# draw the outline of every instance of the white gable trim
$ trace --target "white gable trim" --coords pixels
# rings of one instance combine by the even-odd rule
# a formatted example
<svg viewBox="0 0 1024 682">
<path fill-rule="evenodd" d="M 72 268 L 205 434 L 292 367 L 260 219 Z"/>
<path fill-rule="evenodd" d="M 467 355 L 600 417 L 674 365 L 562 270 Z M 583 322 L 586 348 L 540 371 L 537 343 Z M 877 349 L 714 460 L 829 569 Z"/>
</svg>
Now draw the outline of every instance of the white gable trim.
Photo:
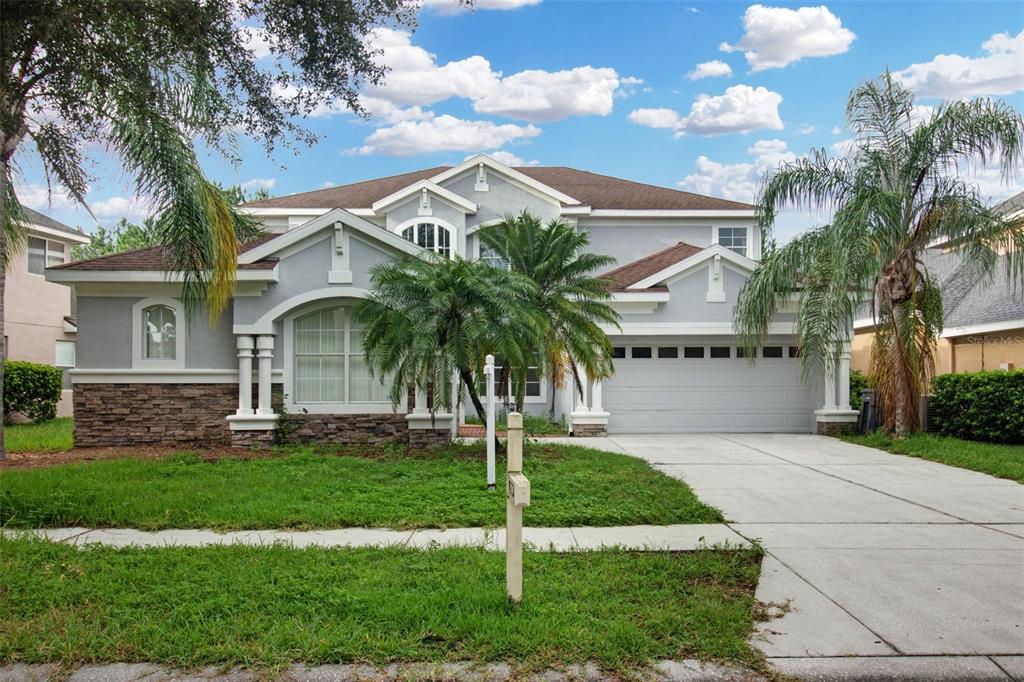
<svg viewBox="0 0 1024 682">
<path fill-rule="evenodd" d="M 476 213 L 477 209 L 476 204 L 436 184 L 430 180 L 423 179 L 375 202 L 371 207 L 374 212 L 380 212 L 425 190 L 438 196 L 466 213 Z"/>
<path fill-rule="evenodd" d="M 510 167 L 484 154 L 479 154 L 457 165 L 430 178 L 432 182 L 438 184 L 462 174 L 468 171 L 477 169 L 481 163 L 486 167 L 509 179 L 559 203 L 573 205 L 579 205 L 581 202 Z"/>
<path fill-rule="evenodd" d="M 627 288 L 631 290 L 643 289 L 660 284 L 712 259 L 716 256 L 720 256 L 723 262 L 728 262 L 745 272 L 752 272 L 757 266 L 756 262 L 717 244 L 716 244 L 705 248 L 699 252 L 648 277 Z"/>
<path fill-rule="evenodd" d="M 620 218 L 624 217 L 639 218 L 645 217 L 654 218 L 710 218 L 714 217 L 723 218 L 755 218 L 755 209 L 737 209 L 731 210 L 719 209 L 594 209 L 589 212 L 590 217 Z"/>
<path fill-rule="evenodd" d="M 178 272 L 145 270 L 88 270 L 66 269 L 47 269 L 45 276 L 47 281 L 65 283 L 120 282 L 145 283 L 178 283 L 184 281 L 184 275 Z M 236 282 L 279 282 L 279 273 L 278 268 L 275 264 L 274 269 L 246 270 L 236 270 Z"/>
<path fill-rule="evenodd" d="M 27 227 L 29 231 L 41 234 L 54 241 L 62 240 L 82 244 L 88 244 L 91 240 L 90 236 L 70 233 L 50 227 L 41 225 L 34 223 L 28 223 Z"/>
<path fill-rule="evenodd" d="M 339 223 L 397 250 L 410 255 L 421 255 L 423 250 L 386 230 L 362 219 L 343 209 L 334 209 L 323 215 L 312 219 L 301 226 L 284 233 L 239 256 L 239 263 L 253 263 L 276 254 L 282 250 L 307 238 L 321 230 L 334 228 L 335 223 Z"/>
<path fill-rule="evenodd" d="M 279 303 L 264 313 L 257 320 L 250 324 L 233 324 L 233 334 L 274 334 L 274 321 L 290 311 L 301 306 L 318 301 L 347 298 L 352 299 L 364 299 L 370 297 L 370 292 L 363 288 L 348 286 L 333 286 L 304 292 Z"/>
</svg>

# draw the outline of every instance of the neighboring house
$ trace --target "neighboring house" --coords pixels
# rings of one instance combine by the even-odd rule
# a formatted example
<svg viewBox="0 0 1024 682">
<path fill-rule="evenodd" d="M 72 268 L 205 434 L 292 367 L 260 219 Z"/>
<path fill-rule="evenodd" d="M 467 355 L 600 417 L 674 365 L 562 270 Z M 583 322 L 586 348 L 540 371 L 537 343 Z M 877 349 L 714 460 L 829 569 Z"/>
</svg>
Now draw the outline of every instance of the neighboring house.
<svg viewBox="0 0 1024 682">
<path fill-rule="evenodd" d="M 935 245 L 925 250 L 922 260 L 927 270 L 939 283 L 943 301 L 944 328 L 937 345 L 936 374 L 1001 369 L 1024 368 L 1024 282 L 1013 283 L 1003 263 L 998 264 L 993 277 L 988 277 L 976 267 L 964 262 L 960 256 Z M 859 320 L 855 320 L 852 367 L 866 373 L 870 373 L 870 356 L 874 335 L 874 322 L 866 309 Z M 1020 216 L 1024 211 L 1024 191 L 993 207 L 1008 217 Z"/>
<path fill-rule="evenodd" d="M 13 256 L 6 273 L 5 303 L 5 346 L 7 358 L 53 365 L 68 371 L 75 366 L 76 348 L 76 329 L 73 308 L 73 289 L 46 281 L 45 268 L 69 262 L 72 245 L 89 243 L 87 235 L 30 208 L 22 207 L 28 226 L 26 246 Z M 70 378 L 65 373 L 65 389 L 58 407 L 58 416 L 70 416 L 72 409 Z"/>
<path fill-rule="evenodd" d="M 851 419 L 843 380 L 801 382 L 792 311 L 780 313 L 754 363 L 743 356 L 733 332 L 732 313 L 739 289 L 756 264 L 761 249 L 752 206 L 560 167 L 510 168 L 484 155 L 459 164 L 251 203 L 244 207 L 274 234 L 240 247 L 237 295 L 214 329 L 201 312 L 186 322 L 176 279 L 165 274 L 159 247 L 51 268 L 50 281 L 75 284 L 78 292 L 79 364 L 74 373 L 78 445 L 180 441 L 247 443 L 272 437 L 279 402 L 300 422 L 303 436 L 333 440 L 374 441 L 398 439 L 420 444 L 448 438 L 462 415 L 431 414 L 424 394 L 415 395 L 393 410 L 384 387 L 366 371 L 360 331 L 351 318 L 352 307 L 368 294 L 372 266 L 429 250 L 443 255 L 494 260 L 477 238 L 478 229 L 525 209 L 545 219 L 562 218 L 589 232 L 592 251 L 613 255 L 621 265 L 609 273 L 623 326 L 608 329 L 615 348 L 616 376 L 603 383 L 586 380 L 582 400 L 570 386 L 553 395 L 557 410 L 576 435 L 628 431 L 810 431 Z M 536 370 L 527 385 L 525 410 L 545 412 L 553 389 Z"/>
</svg>

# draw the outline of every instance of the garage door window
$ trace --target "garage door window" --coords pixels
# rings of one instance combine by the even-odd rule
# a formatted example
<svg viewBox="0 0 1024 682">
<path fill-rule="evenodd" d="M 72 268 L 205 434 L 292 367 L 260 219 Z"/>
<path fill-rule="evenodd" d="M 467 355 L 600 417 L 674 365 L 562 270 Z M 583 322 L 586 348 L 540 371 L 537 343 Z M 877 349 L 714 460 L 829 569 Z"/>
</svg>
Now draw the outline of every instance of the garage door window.
<svg viewBox="0 0 1024 682">
<path fill-rule="evenodd" d="M 612 359 L 624 359 L 626 356 L 626 351 L 625 347 L 620 346 L 612 347 Z"/>
<path fill-rule="evenodd" d="M 632 347 L 631 352 L 631 357 L 634 359 L 648 359 L 652 358 L 652 351 L 651 347 Z"/>
<path fill-rule="evenodd" d="M 747 349 L 741 346 L 736 348 L 736 357 L 741 359 L 746 358 L 756 358 L 757 354 L 756 349 Z"/>
<path fill-rule="evenodd" d="M 678 348 L 673 346 L 674 347 L 658 347 L 658 358 L 663 359 L 673 359 L 678 358 Z"/>
<path fill-rule="evenodd" d="M 726 346 L 726 347 L 711 346 L 710 349 L 710 358 L 714 359 L 731 358 L 731 348 Z"/>
<path fill-rule="evenodd" d="M 783 358 L 783 347 L 779 346 L 764 346 L 762 350 L 762 358 Z"/>
<path fill-rule="evenodd" d="M 800 346 L 788 346 L 788 358 L 800 358 Z"/>
<path fill-rule="evenodd" d="M 705 350 L 703 346 L 689 346 L 684 348 L 684 358 L 695 359 L 704 358 L 705 354 Z"/>
</svg>

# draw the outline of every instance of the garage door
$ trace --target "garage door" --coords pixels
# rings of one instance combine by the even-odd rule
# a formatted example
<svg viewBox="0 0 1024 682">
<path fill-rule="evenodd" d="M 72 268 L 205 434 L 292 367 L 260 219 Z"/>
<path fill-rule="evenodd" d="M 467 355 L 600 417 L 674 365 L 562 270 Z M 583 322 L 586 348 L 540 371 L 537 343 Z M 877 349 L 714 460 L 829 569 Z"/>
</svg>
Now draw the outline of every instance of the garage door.
<svg viewBox="0 0 1024 682">
<path fill-rule="evenodd" d="M 678 345 L 664 344 L 634 344 L 616 347 L 615 374 L 604 386 L 604 406 L 610 414 L 608 430 L 617 433 L 736 431 L 761 432 L 810 432 L 812 419 L 811 390 L 801 380 L 797 347 L 787 345 L 767 346 L 757 349 L 758 360 L 752 365 L 735 346 L 682 342 Z"/>
</svg>

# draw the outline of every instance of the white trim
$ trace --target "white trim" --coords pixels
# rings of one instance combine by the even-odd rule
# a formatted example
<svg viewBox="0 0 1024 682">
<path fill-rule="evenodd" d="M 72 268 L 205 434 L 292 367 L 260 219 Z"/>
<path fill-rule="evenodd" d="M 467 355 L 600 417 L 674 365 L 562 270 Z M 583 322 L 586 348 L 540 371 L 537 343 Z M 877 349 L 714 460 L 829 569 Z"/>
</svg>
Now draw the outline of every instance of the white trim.
<svg viewBox="0 0 1024 682">
<path fill-rule="evenodd" d="M 295 244 L 321 230 L 332 226 L 338 222 L 402 252 L 411 255 L 423 254 L 423 250 L 386 230 L 352 214 L 344 209 L 335 209 L 304 223 L 299 227 L 288 231 L 242 254 L 239 258 L 239 263 L 253 263 L 273 255 L 291 245 Z"/>
<path fill-rule="evenodd" d="M 168 297 L 149 297 L 136 302 L 132 307 L 132 367 L 141 369 L 146 368 L 170 368 L 181 369 L 185 367 L 185 338 L 187 334 L 187 321 L 184 314 L 184 306 L 180 300 Z M 144 345 L 142 316 L 145 309 L 154 306 L 165 306 L 173 312 L 175 317 L 175 359 L 145 358 L 143 354 Z"/>
<path fill-rule="evenodd" d="M 428 179 L 422 179 L 373 203 L 371 208 L 375 213 L 385 211 L 390 207 L 408 198 L 424 189 L 435 194 L 455 207 L 462 209 L 464 213 L 477 213 L 477 204 L 462 197 L 440 186 Z"/>
<path fill-rule="evenodd" d="M 727 261 L 747 272 L 752 272 L 757 266 L 756 262 L 717 244 L 713 244 L 699 252 L 660 271 L 630 286 L 631 290 L 651 287 L 678 276 L 712 258 L 717 255 L 721 256 L 723 261 Z"/>
<path fill-rule="evenodd" d="M 495 218 L 478 223 L 466 229 L 466 234 L 469 235 L 473 234 L 481 229 L 502 223 L 505 220 L 502 218 Z"/>
<path fill-rule="evenodd" d="M 718 209 L 713 210 L 703 209 L 592 209 L 589 214 L 590 217 L 609 217 L 660 218 L 665 217 L 688 218 L 710 218 L 714 217 L 727 218 L 755 218 L 755 211 L 751 209 L 736 209 L 732 210 Z"/>
<path fill-rule="evenodd" d="M 327 299 L 350 298 L 356 298 L 361 299 L 369 297 L 369 291 L 360 287 L 338 286 L 330 287 L 307 291 L 285 300 L 264 313 L 260 318 L 249 324 L 234 324 L 233 329 L 233 334 L 242 334 L 265 335 L 274 333 L 273 325 L 275 320 L 291 310 L 310 303 Z"/>
<path fill-rule="evenodd" d="M 462 174 L 469 170 L 476 170 L 481 163 L 492 170 L 551 199 L 564 204 L 575 205 L 581 205 L 579 201 L 512 168 L 484 154 L 478 154 L 453 167 L 442 172 L 430 178 L 433 183 L 438 184 Z"/>
<path fill-rule="evenodd" d="M 563 216 L 587 216 L 592 215 L 592 208 L 588 205 L 576 205 L 574 206 L 568 206 L 562 207 L 560 214 Z"/>
<path fill-rule="evenodd" d="M 1024 318 L 1004 321 L 949 328 L 942 330 L 941 338 L 957 337 L 975 334 L 983 334 L 1020 329 L 1024 329 Z"/>
<path fill-rule="evenodd" d="M 625 322 L 620 325 L 622 329 L 609 325 L 600 325 L 609 337 L 630 336 L 663 336 L 668 335 L 691 336 L 703 335 L 708 336 L 717 335 L 732 336 L 736 334 L 731 322 L 719 323 L 659 323 Z M 795 322 L 771 322 L 765 335 L 795 335 Z"/>
<path fill-rule="evenodd" d="M 612 298 L 612 302 L 653 302 L 658 303 L 670 301 L 670 292 L 629 291 L 620 291 L 618 292 L 613 292 Z"/>
<path fill-rule="evenodd" d="M 277 414 L 247 414 L 243 415 L 239 414 L 233 414 L 225 417 L 229 424 L 229 430 L 234 431 L 265 431 L 276 430 L 277 426 Z"/>
<path fill-rule="evenodd" d="M 79 235 L 66 232 L 53 228 L 29 222 L 26 226 L 28 231 L 38 233 L 44 235 L 48 238 L 54 238 L 54 241 L 63 240 L 82 244 L 86 244 L 91 241 L 91 237 L 87 235 Z"/>
<path fill-rule="evenodd" d="M 854 330 L 863 329 L 870 329 L 874 327 L 874 320 L 871 318 L 861 318 L 853 321 L 853 326 Z"/>
<path fill-rule="evenodd" d="M 185 280 L 183 274 L 166 271 L 136 270 L 79 270 L 71 268 L 65 269 L 46 269 L 46 280 L 52 282 L 81 282 L 85 283 L 94 282 L 168 283 L 179 283 Z M 240 282 L 252 281 L 267 282 L 277 282 L 279 277 L 278 268 L 276 264 L 273 269 L 240 269 L 236 271 L 236 280 Z"/>
<path fill-rule="evenodd" d="M 68 371 L 73 383 L 96 383 L 100 384 L 119 383 L 145 384 L 152 383 L 165 384 L 194 383 L 207 384 L 238 383 L 238 369 L 134 369 L 114 368 L 112 369 L 75 369 Z M 281 370 L 273 370 L 273 383 L 282 383 Z"/>
</svg>

